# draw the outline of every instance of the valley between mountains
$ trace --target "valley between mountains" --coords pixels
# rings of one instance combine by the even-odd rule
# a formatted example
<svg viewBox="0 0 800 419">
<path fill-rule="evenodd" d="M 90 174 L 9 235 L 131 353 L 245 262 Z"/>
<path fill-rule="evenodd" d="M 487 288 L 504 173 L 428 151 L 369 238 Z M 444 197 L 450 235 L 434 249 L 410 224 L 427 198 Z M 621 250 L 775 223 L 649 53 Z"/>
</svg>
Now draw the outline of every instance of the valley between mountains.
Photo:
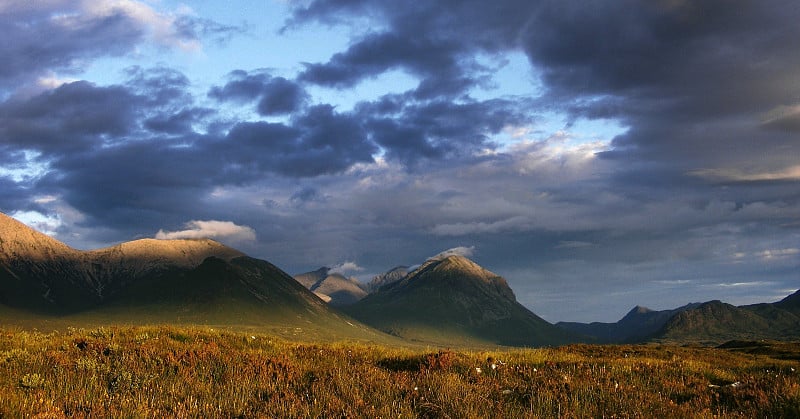
<svg viewBox="0 0 800 419">
<path fill-rule="evenodd" d="M 324 268 L 292 277 L 267 261 L 256 259 L 212 240 L 137 240 L 102 249 L 81 252 L 0 213 L 0 321 L 1 325 L 48 329 L 119 324 L 138 325 L 195 325 L 272 333 L 299 341 L 355 341 L 394 345 L 418 345 L 480 347 L 503 346 L 534 347 L 561 345 L 580 342 L 597 343 L 677 342 L 716 344 L 735 339 L 761 339 L 794 340 L 800 338 L 800 291 L 778 302 L 736 307 L 719 301 L 688 304 L 675 310 L 654 311 L 637 306 L 616 323 L 549 323 L 519 303 L 505 279 L 461 256 L 438 257 L 423 262 L 415 268 L 399 266 L 365 284 Z"/>
</svg>

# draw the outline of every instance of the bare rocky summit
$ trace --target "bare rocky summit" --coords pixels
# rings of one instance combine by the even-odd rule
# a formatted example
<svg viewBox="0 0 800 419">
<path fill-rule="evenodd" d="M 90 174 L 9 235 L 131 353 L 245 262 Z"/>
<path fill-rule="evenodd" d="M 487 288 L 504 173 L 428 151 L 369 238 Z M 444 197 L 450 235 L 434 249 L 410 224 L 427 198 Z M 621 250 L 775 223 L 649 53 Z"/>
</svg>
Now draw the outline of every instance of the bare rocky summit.
<svg viewBox="0 0 800 419">
<path fill-rule="evenodd" d="M 405 266 L 398 266 L 384 273 L 376 275 L 367 283 L 366 290 L 371 293 L 376 291 L 382 287 L 401 280 L 409 273 L 409 267 Z"/>
<path fill-rule="evenodd" d="M 294 278 L 300 283 L 315 294 L 324 301 L 334 306 L 340 306 L 352 304 L 360 300 L 365 297 L 367 293 L 357 279 L 347 277 L 335 272 L 330 272 L 330 268 L 323 267 L 317 270 L 301 274 L 295 275 Z"/>
</svg>

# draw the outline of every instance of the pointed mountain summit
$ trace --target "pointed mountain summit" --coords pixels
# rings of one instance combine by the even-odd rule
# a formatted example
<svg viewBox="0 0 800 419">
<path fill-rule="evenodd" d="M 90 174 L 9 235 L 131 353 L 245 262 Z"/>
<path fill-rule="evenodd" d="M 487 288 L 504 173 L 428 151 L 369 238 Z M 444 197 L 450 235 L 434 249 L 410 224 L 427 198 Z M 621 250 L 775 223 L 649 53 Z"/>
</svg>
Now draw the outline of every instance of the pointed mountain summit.
<svg viewBox="0 0 800 419">
<path fill-rule="evenodd" d="M 429 260 L 401 280 L 385 286 L 352 306 L 344 307 L 345 311 L 366 324 L 405 338 L 448 345 L 486 343 L 505 345 L 530 346 L 555 345 L 569 342 L 572 337 L 570 333 L 559 329 L 542 319 L 517 302 L 513 292 L 503 278 L 481 267 L 469 259 L 459 256 L 450 256 L 437 260 Z"/>
<path fill-rule="evenodd" d="M 338 273 L 334 273 L 327 276 L 313 286 L 311 290 L 318 295 L 324 295 L 330 298 L 329 303 L 335 306 L 342 306 L 352 304 L 366 297 L 367 293 L 356 279 L 346 277 Z"/>
<path fill-rule="evenodd" d="M 340 306 L 352 304 L 360 300 L 365 297 L 367 293 L 356 279 L 348 278 L 341 274 L 335 272 L 331 273 L 331 268 L 323 267 L 318 270 L 301 274 L 295 275 L 294 279 L 325 301 L 334 306 Z"/>
<path fill-rule="evenodd" d="M 311 289 L 314 285 L 320 281 L 324 280 L 328 275 L 330 268 L 326 267 L 322 267 L 317 270 L 305 273 L 295 275 L 292 277 L 308 289 Z"/>
<path fill-rule="evenodd" d="M 384 286 L 401 280 L 409 273 L 409 267 L 405 266 L 398 266 L 386 272 L 374 276 L 366 286 L 366 290 L 371 293 L 376 291 Z"/>
</svg>

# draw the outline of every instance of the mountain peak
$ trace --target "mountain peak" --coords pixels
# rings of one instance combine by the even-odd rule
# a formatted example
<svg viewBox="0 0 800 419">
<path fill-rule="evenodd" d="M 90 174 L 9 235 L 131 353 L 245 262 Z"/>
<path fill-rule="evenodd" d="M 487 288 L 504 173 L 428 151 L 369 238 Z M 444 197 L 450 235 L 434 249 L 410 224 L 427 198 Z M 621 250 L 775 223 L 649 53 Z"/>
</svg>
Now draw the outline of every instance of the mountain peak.
<svg viewBox="0 0 800 419">
<path fill-rule="evenodd" d="M 126 259 L 135 260 L 140 259 L 145 260 L 166 262 L 176 266 L 195 266 L 211 255 L 224 260 L 229 260 L 246 254 L 210 239 L 184 239 L 164 240 L 147 238 L 122 243 L 106 248 L 85 252 L 91 257 L 97 257 L 109 259 Z"/>
<path fill-rule="evenodd" d="M 463 256 L 449 256 L 428 260 L 401 280 L 382 287 L 359 302 L 345 308 L 346 312 L 364 322 L 394 334 L 410 338 L 435 341 L 462 340 L 476 340 L 501 344 L 516 344 L 532 346 L 559 343 L 569 340 L 568 334 L 543 320 L 517 302 L 513 292 L 504 279 Z"/>
<path fill-rule="evenodd" d="M 19 221 L 0 212 L 0 230 L 3 234 L 0 238 L 0 260 L 9 260 L 15 258 L 22 258 L 34 262 L 48 261 L 59 259 L 79 253 L 80 252 L 45 234 L 39 232 Z"/>
<path fill-rule="evenodd" d="M 365 289 L 369 292 L 374 292 L 385 286 L 395 283 L 401 280 L 409 273 L 408 271 L 409 267 L 405 266 L 397 266 L 388 271 L 377 275 L 375 275 L 367 284 Z"/>
<path fill-rule="evenodd" d="M 787 307 L 800 307 L 800 290 L 799 290 L 779 301 L 779 305 Z"/>
<path fill-rule="evenodd" d="M 431 259 L 419 267 L 416 271 L 411 273 L 410 276 L 414 275 L 417 272 L 422 272 L 428 270 L 456 275 L 479 278 L 485 280 L 492 278 L 499 278 L 499 276 L 485 269 L 473 261 L 465 257 L 456 255 L 452 255 L 439 259 Z"/>
<path fill-rule="evenodd" d="M 145 239 L 128 242 L 102 249 L 87 251 L 76 250 L 5 215 L 0 214 L 0 299 L 8 304 L 30 304 L 49 309 L 70 309 L 79 308 L 102 301 L 127 285 L 146 275 L 178 268 L 192 268 L 198 266 L 207 258 L 213 256 L 227 261 L 245 254 L 212 240 L 165 240 Z"/>
<path fill-rule="evenodd" d="M 627 314 L 625 317 L 644 314 L 649 313 L 653 311 L 647 307 L 639 305 L 637 305 L 631 309 Z"/>
<path fill-rule="evenodd" d="M 335 306 L 345 305 L 354 303 L 365 297 L 367 293 L 363 288 L 361 283 L 354 278 L 345 276 L 337 272 L 331 272 L 331 268 L 326 267 L 322 267 L 317 270 L 301 274 L 295 275 L 294 279 L 325 301 Z"/>
</svg>

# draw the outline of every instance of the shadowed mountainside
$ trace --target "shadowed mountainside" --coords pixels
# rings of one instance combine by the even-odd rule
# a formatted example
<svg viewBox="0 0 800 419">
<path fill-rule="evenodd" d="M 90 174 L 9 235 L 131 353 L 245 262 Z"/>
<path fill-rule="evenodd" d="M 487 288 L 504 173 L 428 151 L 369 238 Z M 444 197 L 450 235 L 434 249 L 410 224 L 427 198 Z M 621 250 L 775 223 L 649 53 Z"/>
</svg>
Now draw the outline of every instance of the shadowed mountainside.
<svg viewBox="0 0 800 419">
<path fill-rule="evenodd" d="M 5 215 L 0 213 L 0 303 L 14 307 L 56 313 L 70 312 L 95 306 L 136 280 L 143 277 L 175 269 L 185 269 L 197 266 L 205 259 L 212 256 L 227 260 L 244 255 L 242 253 L 212 240 L 162 240 L 146 239 L 129 242 L 103 249 L 88 251 L 76 250 Z"/>
<path fill-rule="evenodd" d="M 672 317 L 654 337 L 654 340 L 680 342 L 719 343 L 730 340 L 785 339 L 800 339 L 800 313 L 785 308 L 792 308 L 791 304 L 781 304 L 785 299 L 781 302 L 739 306 L 734 306 L 717 300 L 704 303 L 698 307 L 679 313 Z M 797 292 L 791 296 L 786 298 L 796 298 Z"/>
<path fill-rule="evenodd" d="M 693 303 L 676 309 L 656 311 L 642 306 L 636 306 L 617 322 L 612 323 L 596 322 L 589 323 L 571 322 L 560 322 L 555 325 L 575 333 L 595 338 L 598 343 L 630 343 L 646 341 L 660 330 L 675 314 L 698 306 L 700 303 Z"/>
<path fill-rule="evenodd" d="M 138 240 L 99 250 L 81 251 L 71 248 L 0 213 L 0 318 L 8 324 L 61 327 L 70 324 L 89 325 L 118 324 L 201 324 L 274 331 L 282 335 L 304 340 L 323 339 L 347 339 L 396 342 L 393 338 L 358 323 L 335 311 L 287 274 L 268 262 L 248 257 L 238 251 L 211 240 Z"/>
<path fill-rule="evenodd" d="M 505 279 L 460 256 L 451 256 L 440 260 L 430 260 L 400 280 L 382 287 L 359 302 L 343 309 L 360 321 L 377 328 L 408 339 L 431 342 L 444 342 L 451 340 L 504 345 L 531 346 L 557 345 L 576 340 L 573 335 L 550 324 L 519 304 Z"/>
<path fill-rule="evenodd" d="M 654 341 L 669 342 L 690 342 L 714 344 L 732 340 L 775 339 L 783 340 L 800 338 L 800 290 L 778 302 L 747 305 L 738 307 L 716 300 L 703 303 L 694 303 L 672 310 L 654 311 L 638 306 L 616 323 L 587 323 L 561 322 L 556 325 L 570 331 L 588 336 L 605 343 L 620 343 Z"/>
</svg>

